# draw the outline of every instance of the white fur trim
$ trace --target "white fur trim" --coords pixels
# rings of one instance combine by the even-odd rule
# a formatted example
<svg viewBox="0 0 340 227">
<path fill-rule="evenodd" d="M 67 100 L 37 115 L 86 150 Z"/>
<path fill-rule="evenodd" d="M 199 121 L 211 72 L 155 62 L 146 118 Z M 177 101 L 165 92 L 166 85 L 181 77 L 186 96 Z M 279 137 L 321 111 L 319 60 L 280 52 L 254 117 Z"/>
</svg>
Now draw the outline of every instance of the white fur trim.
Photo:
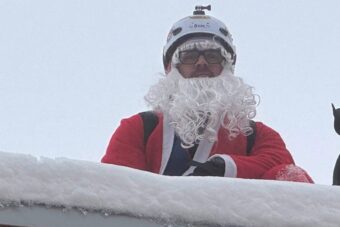
<svg viewBox="0 0 340 227">
<path fill-rule="evenodd" d="M 201 141 L 200 141 L 199 145 L 197 149 L 193 158 L 193 162 L 194 161 L 202 163 L 206 162 L 208 159 L 212 148 L 215 142 L 209 142 L 209 141 L 205 139 Z M 181 175 L 185 176 L 191 174 L 196 167 L 191 166 L 186 172 Z M 218 131 L 219 125 L 216 125 L 214 128 Z"/>
<path fill-rule="evenodd" d="M 225 171 L 224 176 L 226 177 L 230 177 L 235 178 L 237 175 L 237 168 L 236 164 L 232 158 L 228 155 L 222 154 L 216 154 L 212 156 L 207 160 L 209 160 L 215 157 L 219 157 L 223 159 L 225 162 Z"/>
<path fill-rule="evenodd" d="M 166 167 L 169 160 L 173 145 L 175 133 L 174 128 L 170 126 L 168 119 L 168 117 L 165 113 L 164 115 L 163 122 L 163 140 L 162 155 L 162 159 L 161 163 L 160 172 L 158 173 L 163 174 L 164 172 Z"/>
<path fill-rule="evenodd" d="M 202 140 L 199 145 L 197 149 L 193 158 L 193 161 L 196 161 L 202 163 L 206 162 L 208 160 L 211 149 L 214 143 L 210 142 L 206 140 Z M 191 166 L 184 174 L 183 172 L 183 176 L 185 176 L 192 173 L 193 171 L 196 167 Z"/>
</svg>

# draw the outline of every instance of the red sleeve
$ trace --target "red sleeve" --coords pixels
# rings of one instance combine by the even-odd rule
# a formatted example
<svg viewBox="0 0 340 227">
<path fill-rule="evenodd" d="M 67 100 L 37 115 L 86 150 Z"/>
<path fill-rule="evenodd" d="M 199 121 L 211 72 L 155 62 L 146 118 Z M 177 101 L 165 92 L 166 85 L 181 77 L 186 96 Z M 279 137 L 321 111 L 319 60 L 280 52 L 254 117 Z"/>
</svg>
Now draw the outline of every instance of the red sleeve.
<svg viewBox="0 0 340 227">
<path fill-rule="evenodd" d="M 116 130 L 113 135 L 109 143 L 106 153 L 103 157 L 101 161 L 105 163 L 120 165 L 134 168 L 142 170 L 146 170 L 146 161 L 144 149 L 143 134 L 143 123 L 141 117 L 137 114 L 129 118 L 122 120 L 120 126 Z"/>
<path fill-rule="evenodd" d="M 236 165 L 237 169 L 237 177 L 241 178 L 258 179 L 267 171 L 278 165 L 283 164 L 294 164 L 293 158 L 290 153 L 287 149 L 281 137 L 277 132 L 265 125 L 257 121 L 256 126 L 256 139 L 250 156 L 230 155 L 234 161 Z"/>
</svg>

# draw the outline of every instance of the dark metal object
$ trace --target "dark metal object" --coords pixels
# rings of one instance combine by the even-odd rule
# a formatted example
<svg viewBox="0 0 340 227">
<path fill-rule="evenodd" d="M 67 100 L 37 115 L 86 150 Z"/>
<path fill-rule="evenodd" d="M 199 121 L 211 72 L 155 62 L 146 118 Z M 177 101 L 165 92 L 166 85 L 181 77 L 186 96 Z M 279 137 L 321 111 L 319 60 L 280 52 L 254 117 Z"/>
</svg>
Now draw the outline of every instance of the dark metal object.
<svg viewBox="0 0 340 227">
<path fill-rule="evenodd" d="M 340 135 L 340 108 L 336 109 L 334 105 L 332 104 L 333 113 L 334 119 L 334 128 L 337 134 Z M 333 185 L 340 185 L 340 154 L 336 162 L 333 173 Z"/>
<path fill-rule="evenodd" d="M 211 10 L 211 5 L 205 6 L 198 5 L 200 6 L 195 6 L 195 12 L 194 10 L 193 15 L 205 15 L 205 11 L 204 10 L 212 11 Z"/>
<path fill-rule="evenodd" d="M 337 110 L 333 104 L 332 105 L 333 110 L 334 122 L 334 128 L 338 135 L 339 134 L 340 136 L 340 108 L 337 108 Z"/>
</svg>

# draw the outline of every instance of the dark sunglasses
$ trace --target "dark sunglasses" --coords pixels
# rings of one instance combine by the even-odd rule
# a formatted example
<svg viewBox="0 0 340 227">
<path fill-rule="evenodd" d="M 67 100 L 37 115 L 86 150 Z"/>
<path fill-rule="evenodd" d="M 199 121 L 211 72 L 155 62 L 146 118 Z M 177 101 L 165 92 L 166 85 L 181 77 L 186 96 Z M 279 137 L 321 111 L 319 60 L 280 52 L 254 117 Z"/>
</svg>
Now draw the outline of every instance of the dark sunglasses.
<svg viewBox="0 0 340 227">
<path fill-rule="evenodd" d="M 185 64 L 190 64 L 188 65 L 195 64 L 196 64 L 200 56 L 203 55 L 208 64 L 219 64 L 226 59 L 222 56 L 221 51 L 220 49 L 212 49 L 202 50 L 202 51 L 195 49 L 191 49 L 193 50 L 189 50 L 181 51 L 179 53 L 179 59 L 180 63 Z"/>
</svg>

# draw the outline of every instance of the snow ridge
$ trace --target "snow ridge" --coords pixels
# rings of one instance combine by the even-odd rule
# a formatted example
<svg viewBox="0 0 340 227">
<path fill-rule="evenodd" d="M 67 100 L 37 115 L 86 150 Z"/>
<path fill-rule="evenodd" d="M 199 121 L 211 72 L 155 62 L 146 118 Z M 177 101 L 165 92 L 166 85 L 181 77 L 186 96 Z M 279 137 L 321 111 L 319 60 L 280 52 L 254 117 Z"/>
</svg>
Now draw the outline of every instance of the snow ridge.
<svg viewBox="0 0 340 227">
<path fill-rule="evenodd" d="M 60 158 L 53 159 L 42 157 L 38 158 L 28 155 L 0 152 L 0 200 L 4 204 L 44 204 L 48 206 L 58 206 L 66 208 L 75 208 L 102 211 L 103 213 L 128 214 L 133 216 L 166 220 L 177 220 L 189 223 L 210 223 L 216 225 L 269 226 L 312 226 L 316 223 L 320 226 L 337 226 L 340 222 L 340 187 L 288 182 L 224 178 L 216 177 L 174 177 L 164 176 L 120 166 Z"/>
</svg>

